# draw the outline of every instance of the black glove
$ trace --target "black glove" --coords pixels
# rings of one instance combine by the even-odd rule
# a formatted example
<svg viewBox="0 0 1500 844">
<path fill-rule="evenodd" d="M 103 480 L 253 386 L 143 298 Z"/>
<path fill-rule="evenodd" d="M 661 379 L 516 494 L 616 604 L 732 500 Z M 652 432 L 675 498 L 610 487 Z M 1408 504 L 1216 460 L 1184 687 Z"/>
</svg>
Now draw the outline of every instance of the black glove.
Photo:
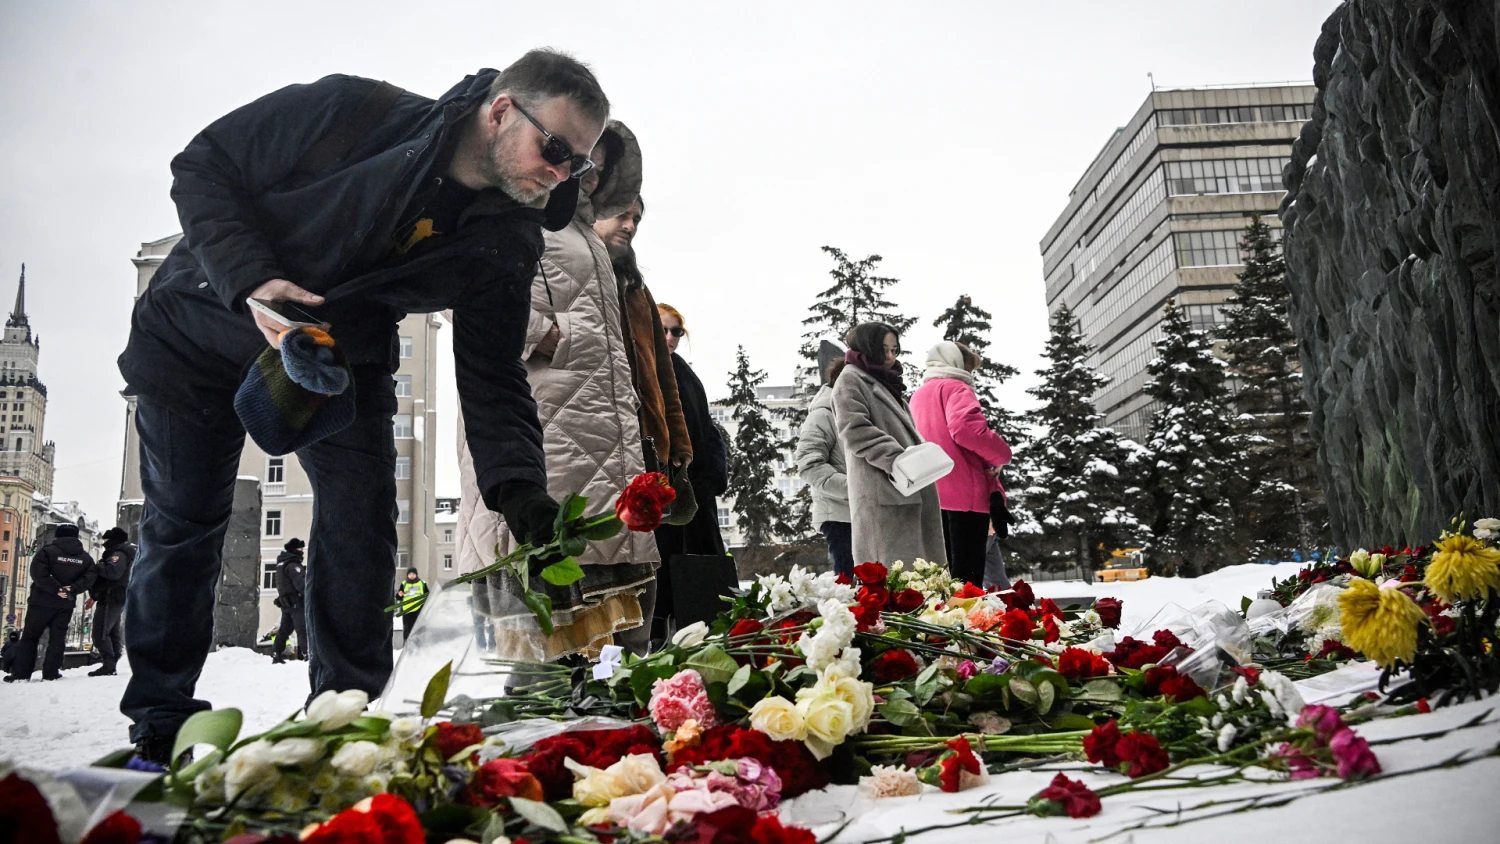
<svg viewBox="0 0 1500 844">
<path fill-rule="evenodd" d="M 1009 537 L 1009 528 L 1012 523 L 1012 519 L 1004 495 L 998 491 L 990 494 L 989 505 L 992 525 L 996 535 L 1003 539 Z"/>
<path fill-rule="evenodd" d="M 512 481 L 497 485 L 486 498 L 487 504 L 501 513 L 508 527 L 520 542 L 538 545 L 546 543 L 554 537 L 554 526 L 560 507 L 541 486 L 525 481 Z"/>
</svg>

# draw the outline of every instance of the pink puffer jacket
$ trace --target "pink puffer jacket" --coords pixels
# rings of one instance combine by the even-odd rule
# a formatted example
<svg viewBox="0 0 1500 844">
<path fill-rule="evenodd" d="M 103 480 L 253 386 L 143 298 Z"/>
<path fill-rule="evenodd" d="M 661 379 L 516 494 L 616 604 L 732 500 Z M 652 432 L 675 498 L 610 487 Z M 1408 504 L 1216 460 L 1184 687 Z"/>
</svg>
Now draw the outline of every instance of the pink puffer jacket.
<svg viewBox="0 0 1500 844">
<path fill-rule="evenodd" d="M 977 512 L 989 512 L 989 497 L 992 492 L 1004 492 L 998 479 L 988 474 L 986 468 L 1008 464 L 1012 455 L 1010 445 L 990 428 L 971 385 L 956 378 L 933 378 L 928 380 L 911 396 L 910 407 L 917 428 L 924 440 L 939 444 L 955 463 L 953 471 L 937 482 L 942 510 Z"/>
</svg>

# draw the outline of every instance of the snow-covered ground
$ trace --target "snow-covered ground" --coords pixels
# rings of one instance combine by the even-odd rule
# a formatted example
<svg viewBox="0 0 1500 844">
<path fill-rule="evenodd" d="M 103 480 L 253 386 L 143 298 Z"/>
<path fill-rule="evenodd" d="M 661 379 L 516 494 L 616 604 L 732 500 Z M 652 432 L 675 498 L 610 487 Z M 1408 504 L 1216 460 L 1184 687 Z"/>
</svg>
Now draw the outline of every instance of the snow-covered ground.
<svg viewBox="0 0 1500 844">
<path fill-rule="evenodd" d="M 130 672 L 126 659 L 115 677 L 87 677 L 92 666 L 66 670 L 59 681 L 0 684 L 0 756 L 52 769 L 87 763 L 128 744 L 128 721 L 117 708 Z M 198 686 L 198 696 L 220 707 L 237 707 L 244 713 L 244 734 L 264 731 L 302 707 L 310 690 L 305 663 L 272 664 L 269 658 L 245 649 L 227 649 L 211 654 Z M 1214 598 L 1237 610 L 1241 598 L 1269 585 L 1272 577 L 1282 578 L 1300 568 L 1297 563 L 1272 566 L 1244 565 L 1224 569 L 1198 579 L 1154 578 L 1136 582 L 1087 585 L 1068 581 L 1037 583 L 1034 589 L 1039 596 L 1111 595 L 1123 600 L 1122 630 L 1129 633 L 1170 602 L 1189 609 Z"/>
</svg>

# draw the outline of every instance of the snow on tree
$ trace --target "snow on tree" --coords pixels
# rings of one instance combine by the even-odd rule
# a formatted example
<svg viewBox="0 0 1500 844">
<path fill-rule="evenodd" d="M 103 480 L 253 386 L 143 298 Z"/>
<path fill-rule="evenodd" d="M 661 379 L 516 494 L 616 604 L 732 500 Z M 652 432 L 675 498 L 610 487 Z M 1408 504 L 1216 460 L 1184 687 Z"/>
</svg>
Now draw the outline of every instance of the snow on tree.
<svg viewBox="0 0 1500 844">
<path fill-rule="evenodd" d="M 819 339 L 832 338 L 841 342 L 849 330 L 861 323 L 874 321 L 888 323 L 902 336 L 917 322 L 917 318 L 902 316 L 895 309 L 897 304 L 885 298 L 887 289 L 898 283 L 896 278 L 875 275 L 876 266 L 884 259 L 876 253 L 855 262 L 839 248 L 824 245 L 821 249 L 833 258 L 836 266 L 829 271 L 835 282 L 819 293 L 802 324 L 809 327 L 798 353 L 810 363 L 816 364 Z"/>
<path fill-rule="evenodd" d="M 736 368 L 728 384 L 730 395 L 716 404 L 730 409 L 738 427 L 729 449 L 729 485 L 725 495 L 733 497 L 733 507 L 747 549 L 752 551 L 774 542 L 776 538 L 797 535 L 796 516 L 791 505 L 775 487 L 775 463 L 785 452 L 771 419 L 771 412 L 759 398 L 757 388 L 767 379 L 764 371 L 752 370 L 743 346 L 738 346 Z"/>
<path fill-rule="evenodd" d="M 1235 432 L 1224 375 L 1225 363 L 1215 354 L 1209 333 L 1193 329 L 1183 309 L 1170 298 L 1163 311 L 1163 338 L 1156 343 L 1157 357 L 1148 363 L 1145 390 L 1156 402 L 1147 445 L 1154 457 L 1147 490 L 1155 508 L 1151 523 L 1153 539 L 1146 563 L 1157 573 L 1195 576 L 1242 560 L 1231 496 L 1241 477 L 1243 458 L 1241 443 Z"/>
<path fill-rule="evenodd" d="M 1072 312 L 1064 306 L 1052 315 L 1045 354 L 1048 366 L 1036 372 L 1043 382 L 1027 391 L 1042 403 L 1025 418 L 1038 436 L 1022 444 L 1021 458 L 1031 474 L 1022 493 L 1030 522 L 1021 524 L 1021 534 L 1035 531 L 1040 555 L 1055 566 L 1075 564 L 1090 573 L 1108 559 L 1110 551 L 1141 541 L 1145 530 L 1130 506 L 1141 494 L 1130 482 L 1142 457 L 1139 446 L 1121 438 L 1113 429 L 1103 427 L 1092 397 L 1109 381 L 1086 362 L 1094 350 L 1086 344 Z"/>
<path fill-rule="evenodd" d="M 1285 266 L 1271 228 L 1256 214 L 1247 227 L 1242 243 L 1244 267 L 1225 310 L 1226 322 L 1219 333 L 1232 375 L 1238 379 L 1239 391 L 1233 398 L 1243 447 L 1252 457 L 1246 465 L 1246 493 L 1237 513 L 1256 560 L 1289 560 L 1297 553 L 1304 559 L 1329 542 L 1326 507 L 1316 473 L 1316 450 L 1308 434 L 1310 412 L 1305 402 L 1296 338 L 1289 323 L 1290 293 L 1285 283 Z"/>
</svg>

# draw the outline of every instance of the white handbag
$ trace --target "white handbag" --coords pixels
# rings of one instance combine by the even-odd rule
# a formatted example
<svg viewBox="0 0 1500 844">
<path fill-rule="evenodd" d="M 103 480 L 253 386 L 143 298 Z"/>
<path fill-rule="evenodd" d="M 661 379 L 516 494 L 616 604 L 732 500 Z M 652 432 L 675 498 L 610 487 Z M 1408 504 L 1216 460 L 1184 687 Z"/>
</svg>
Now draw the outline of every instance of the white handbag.
<svg viewBox="0 0 1500 844">
<path fill-rule="evenodd" d="M 891 480 L 896 489 L 904 495 L 909 496 L 929 486 L 952 471 L 955 464 L 949 455 L 936 443 L 928 442 L 909 447 L 892 462 Z"/>
</svg>

